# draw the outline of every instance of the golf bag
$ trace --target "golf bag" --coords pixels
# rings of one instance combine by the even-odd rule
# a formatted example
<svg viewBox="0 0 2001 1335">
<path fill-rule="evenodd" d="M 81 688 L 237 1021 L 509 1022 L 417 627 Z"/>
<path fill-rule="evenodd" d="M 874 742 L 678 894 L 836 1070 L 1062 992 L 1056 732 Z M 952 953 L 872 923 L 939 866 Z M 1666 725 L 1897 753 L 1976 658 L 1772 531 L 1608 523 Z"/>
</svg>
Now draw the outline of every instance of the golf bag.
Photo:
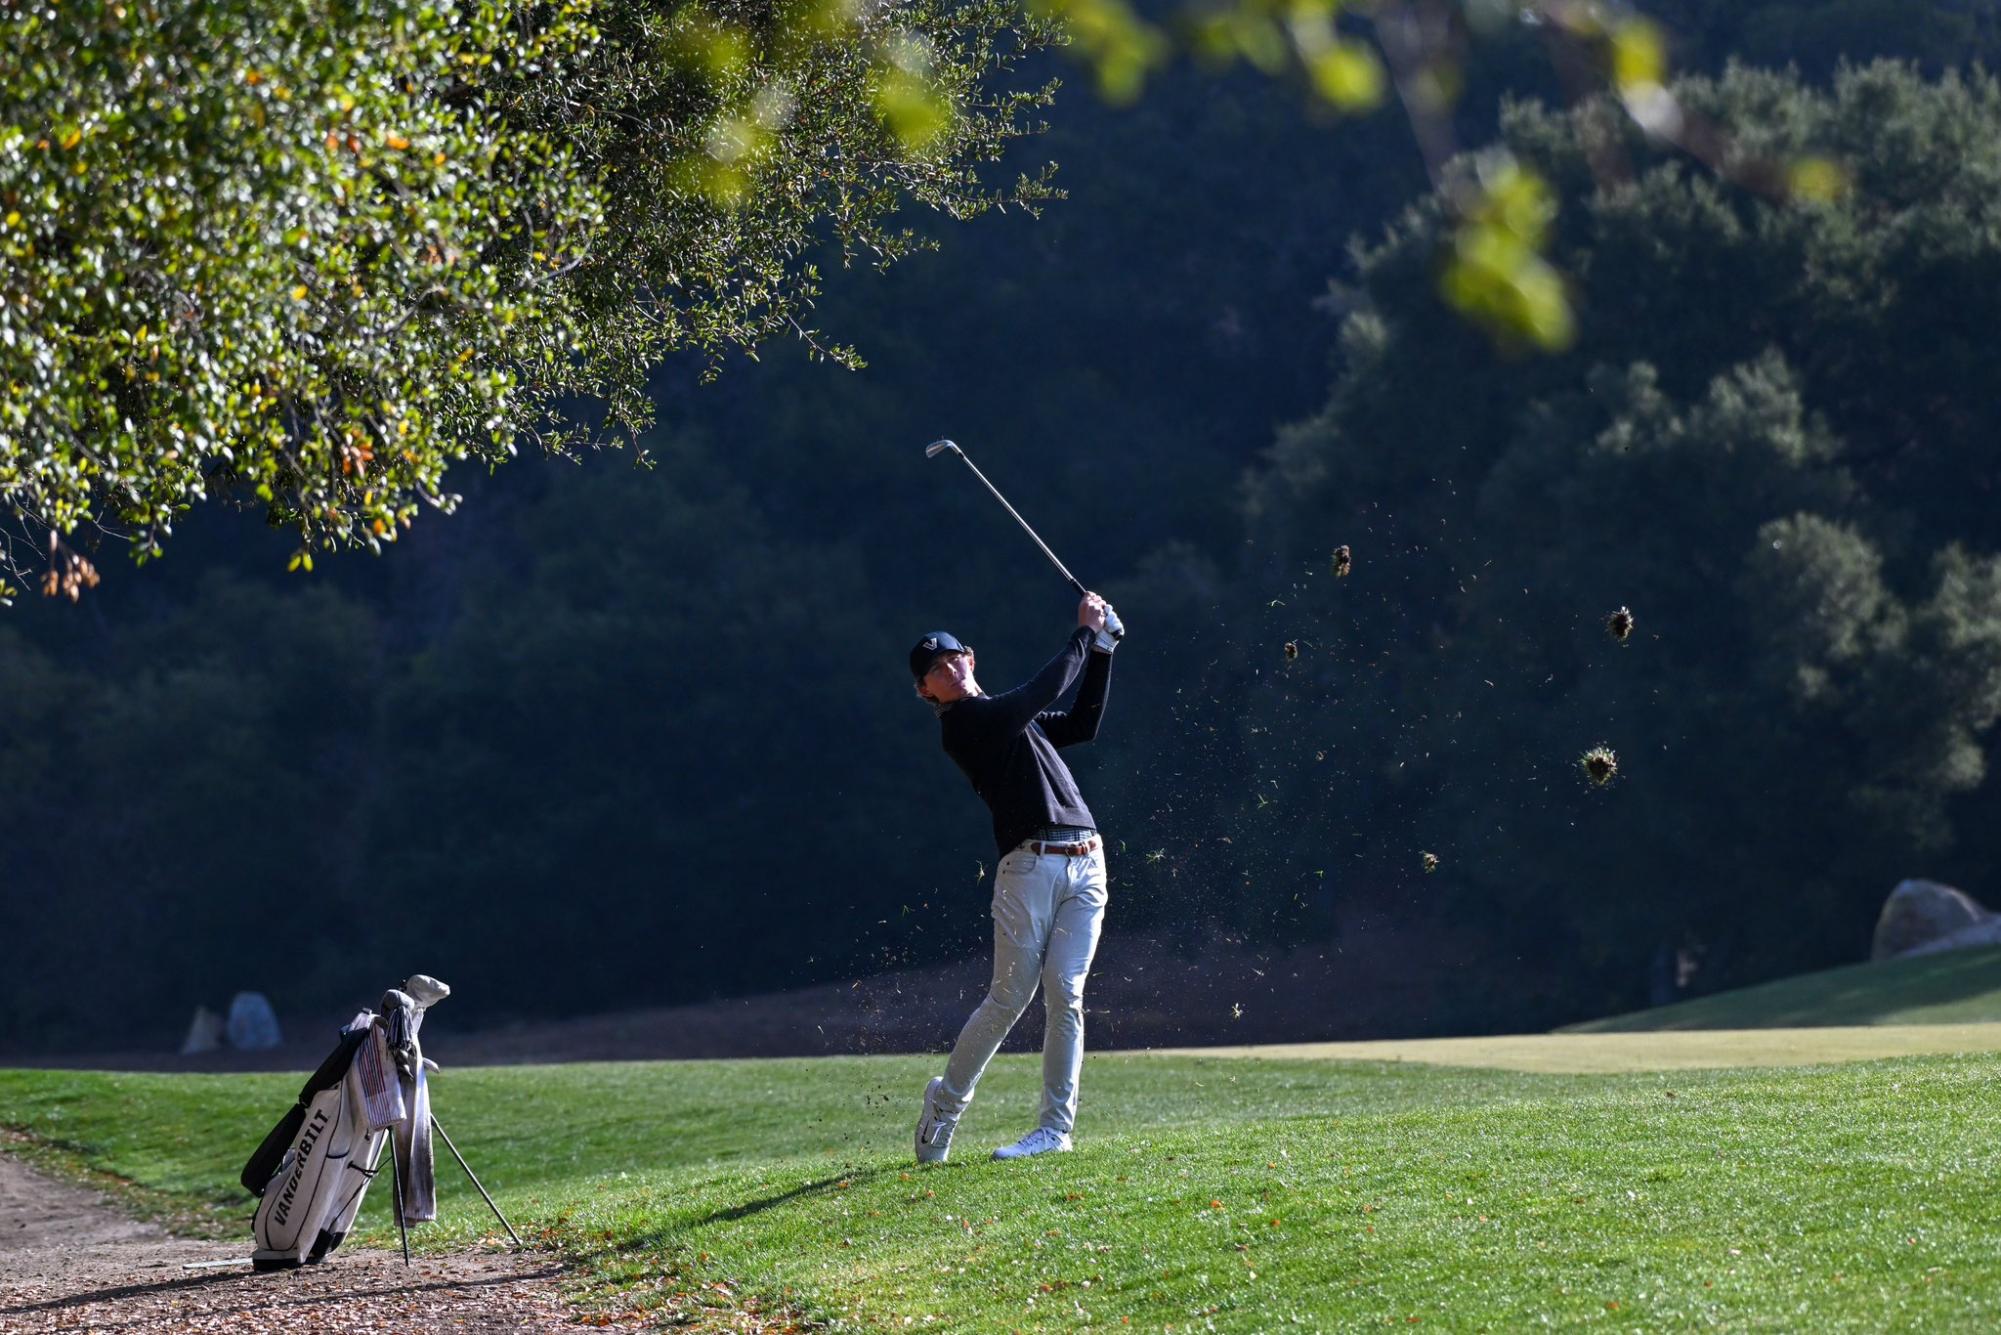
<svg viewBox="0 0 2001 1335">
<path fill-rule="evenodd" d="M 254 1217 L 254 1266 L 262 1271 L 320 1263 L 341 1243 L 353 1226 L 388 1139 L 394 1134 L 401 1224 L 436 1218 L 427 1065 L 416 1039 L 427 1007 L 450 993 L 444 984 L 420 974 L 384 994 L 381 1015 L 363 1009 L 342 1029 L 336 1048 L 306 1082 L 296 1103 L 268 1134 L 247 1163 L 239 1180 L 261 1201 Z"/>
</svg>

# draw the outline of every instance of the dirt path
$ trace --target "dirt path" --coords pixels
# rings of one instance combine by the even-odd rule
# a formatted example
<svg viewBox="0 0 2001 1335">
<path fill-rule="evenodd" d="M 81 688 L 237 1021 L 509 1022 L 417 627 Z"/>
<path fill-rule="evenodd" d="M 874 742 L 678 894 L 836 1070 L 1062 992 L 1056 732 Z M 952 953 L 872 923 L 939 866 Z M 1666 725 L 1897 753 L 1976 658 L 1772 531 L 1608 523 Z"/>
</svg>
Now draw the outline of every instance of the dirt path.
<svg viewBox="0 0 2001 1335">
<path fill-rule="evenodd" d="M 574 1330 L 558 1297 L 559 1264 L 543 1253 L 419 1257 L 407 1270 L 395 1253 L 342 1249 L 327 1265 L 261 1275 L 242 1268 L 187 1270 L 186 1263 L 248 1256 L 249 1241 L 183 1241 L 121 1215 L 96 1194 L 34 1173 L 14 1155 L 0 1152 L 0 1332 L 85 1331 L 120 1332 L 232 1332 L 418 1333 L 435 1331 L 546 1332 Z"/>
</svg>

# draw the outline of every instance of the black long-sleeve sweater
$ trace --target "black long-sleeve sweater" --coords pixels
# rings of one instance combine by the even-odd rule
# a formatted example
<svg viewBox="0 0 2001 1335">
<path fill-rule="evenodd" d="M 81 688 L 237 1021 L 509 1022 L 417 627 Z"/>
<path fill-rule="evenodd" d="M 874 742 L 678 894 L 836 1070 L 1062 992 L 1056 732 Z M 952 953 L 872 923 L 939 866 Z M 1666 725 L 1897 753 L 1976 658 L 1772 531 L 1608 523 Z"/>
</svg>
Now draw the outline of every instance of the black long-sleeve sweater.
<svg viewBox="0 0 2001 1335">
<path fill-rule="evenodd" d="M 1092 652 L 1093 632 L 1080 626 L 1060 653 L 1027 682 L 1002 694 L 970 696 L 950 704 L 940 716 L 943 746 L 990 808 L 998 851 L 1003 856 L 1042 826 L 1064 825 L 1096 828 L 1096 824 L 1057 748 L 1090 741 L 1096 737 L 1108 694 L 1111 654 Z M 1081 675 L 1082 683 L 1072 709 L 1058 712 L 1051 708 Z"/>
</svg>

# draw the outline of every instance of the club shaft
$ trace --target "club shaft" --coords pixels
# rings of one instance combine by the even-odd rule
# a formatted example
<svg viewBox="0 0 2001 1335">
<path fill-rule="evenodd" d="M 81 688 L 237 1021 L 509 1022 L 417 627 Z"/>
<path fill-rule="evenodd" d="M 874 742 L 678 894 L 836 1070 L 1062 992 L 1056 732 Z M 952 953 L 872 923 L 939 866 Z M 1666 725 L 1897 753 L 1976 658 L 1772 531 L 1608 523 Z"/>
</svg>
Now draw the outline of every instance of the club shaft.
<svg viewBox="0 0 2001 1335">
<path fill-rule="evenodd" d="M 1088 592 L 1084 585 L 1074 576 L 1005 497 L 986 477 L 962 451 L 954 451 L 985 487 L 1031 538 L 1055 568 L 1080 596 Z"/>
</svg>

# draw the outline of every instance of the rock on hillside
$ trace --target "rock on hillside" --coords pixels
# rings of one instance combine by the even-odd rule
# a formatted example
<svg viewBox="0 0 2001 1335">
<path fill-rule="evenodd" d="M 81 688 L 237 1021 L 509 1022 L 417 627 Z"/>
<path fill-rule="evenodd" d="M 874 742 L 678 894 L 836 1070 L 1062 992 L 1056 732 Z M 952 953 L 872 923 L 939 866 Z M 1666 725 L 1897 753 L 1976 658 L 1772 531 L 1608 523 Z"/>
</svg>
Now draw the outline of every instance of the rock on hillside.
<svg viewBox="0 0 2001 1335">
<path fill-rule="evenodd" d="M 1884 904 L 1874 932 L 1871 960 L 1881 960 L 1904 955 L 2001 943 L 2001 916 L 1990 912 L 1961 890 L 1928 880 L 1908 879 L 1898 884 Z"/>
</svg>

